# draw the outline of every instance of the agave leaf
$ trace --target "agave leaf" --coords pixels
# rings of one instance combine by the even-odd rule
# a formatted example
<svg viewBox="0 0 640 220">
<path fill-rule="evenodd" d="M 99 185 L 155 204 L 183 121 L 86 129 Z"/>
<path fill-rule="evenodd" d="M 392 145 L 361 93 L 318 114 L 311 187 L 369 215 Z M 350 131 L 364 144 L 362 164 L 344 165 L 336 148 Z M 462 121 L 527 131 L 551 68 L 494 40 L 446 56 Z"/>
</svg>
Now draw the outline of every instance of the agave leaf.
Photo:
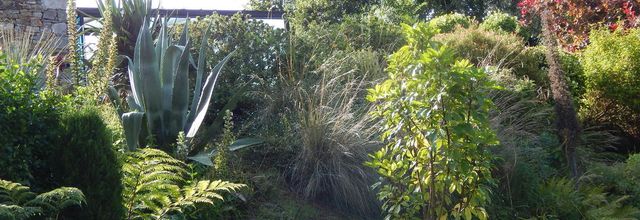
<svg viewBox="0 0 640 220">
<path fill-rule="evenodd" d="M 235 151 L 249 147 L 261 144 L 264 142 L 260 139 L 256 138 L 242 138 L 237 140 L 229 146 L 229 150 L 231 151 Z M 187 158 L 208 166 L 213 166 L 213 161 L 212 163 L 211 158 L 217 154 L 217 150 L 215 148 L 209 150 L 203 151 L 191 157 L 187 157 Z"/>
<path fill-rule="evenodd" d="M 131 152 L 137 148 L 139 142 L 140 132 L 142 128 L 142 120 L 145 112 L 129 112 L 122 115 L 122 119 L 125 136 L 127 143 L 128 148 Z"/>
<path fill-rule="evenodd" d="M 186 45 L 189 38 L 188 36 L 189 18 L 187 18 L 185 22 L 183 31 L 178 42 L 179 45 Z"/>
<path fill-rule="evenodd" d="M 144 112 L 144 108 L 143 110 L 142 106 L 138 105 L 139 104 L 135 102 L 134 98 L 130 97 L 132 96 L 127 96 L 126 99 L 126 101 L 129 107 L 132 109 L 136 110 L 140 112 Z"/>
<path fill-rule="evenodd" d="M 192 121 L 188 121 L 186 125 L 190 127 L 184 130 L 188 131 L 186 135 L 187 138 L 193 138 L 197 132 L 206 114 L 215 85 L 223 67 L 230 58 L 235 52 L 235 50 L 229 54 L 220 62 L 213 68 L 206 81 L 204 85 L 202 93 L 199 98 L 198 104 L 196 109 L 191 109 L 191 111 L 195 111 L 195 116 Z"/>
<path fill-rule="evenodd" d="M 162 115 L 164 123 L 170 122 L 173 114 L 172 110 L 173 108 L 171 100 L 173 99 L 174 93 L 174 88 L 176 76 L 177 73 L 180 60 L 179 59 L 185 51 L 184 47 L 180 46 L 171 45 L 165 50 L 164 55 L 160 68 L 160 73 L 162 77 L 162 84 L 161 88 L 162 94 Z M 167 126 L 162 126 L 163 133 L 169 133 Z M 176 133 L 179 131 L 175 131 Z"/>
<path fill-rule="evenodd" d="M 141 79 L 140 74 L 136 74 L 136 71 L 139 71 L 139 68 L 135 65 L 137 64 L 128 57 L 125 58 L 128 60 L 129 65 L 128 66 L 128 72 L 132 93 L 133 96 L 136 104 L 142 108 L 145 106 L 144 101 Z"/>
<path fill-rule="evenodd" d="M 198 99 L 201 95 L 202 91 L 202 80 L 204 72 L 205 63 L 205 59 L 206 43 L 207 38 L 208 40 L 210 27 L 207 27 L 201 41 L 201 45 L 199 49 L 199 54 L 197 66 L 196 80 L 195 85 L 194 94 L 191 103 L 190 111 L 187 119 L 190 123 L 193 119 L 195 117 L 196 113 L 195 109 L 197 109 Z"/>
<path fill-rule="evenodd" d="M 256 138 L 240 138 L 242 139 L 238 139 L 233 143 L 229 146 L 230 151 L 234 151 L 238 150 L 251 146 L 261 144 L 263 143 L 263 140 Z"/>
<path fill-rule="evenodd" d="M 203 152 L 198 153 L 198 154 L 191 157 L 186 157 L 189 159 L 197 162 L 207 166 L 213 166 L 213 163 L 211 159 L 211 155 L 208 153 L 203 151 Z"/>
<path fill-rule="evenodd" d="M 188 76 L 189 68 L 189 57 L 190 55 L 188 49 L 184 49 L 179 61 L 175 74 L 175 84 L 173 90 L 172 109 L 173 117 L 172 124 L 169 126 L 172 132 L 176 134 L 184 129 L 186 121 L 188 111 L 189 103 L 189 74 Z M 186 48 L 190 48 L 189 47 L 190 42 L 187 40 Z"/>
<path fill-rule="evenodd" d="M 119 100 L 118 92 L 117 91 L 114 87 L 110 86 L 109 86 L 107 95 L 108 95 L 110 101 L 116 110 L 119 118 L 120 117 L 124 114 L 124 112 L 122 107 L 118 100 Z M 129 98 L 128 96 L 127 98 Z"/>
<path fill-rule="evenodd" d="M 148 122 L 149 128 L 153 130 L 164 127 L 162 117 L 162 103 L 163 97 L 158 94 L 161 89 L 161 76 L 159 73 L 159 57 L 157 57 L 155 53 L 151 31 L 149 27 L 149 19 L 145 19 L 143 26 L 139 34 L 136 47 L 135 57 L 139 60 L 135 62 L 138 64 L 139 72 L 136 73 L 141 75 L 142 83 L 142 90 L 144 94 L 144 102 L 145 111 Z M 156 138 L 163 138 L 160 136 Z M 158 140 L 161 142 L 164 140 Z"/>
</svg>

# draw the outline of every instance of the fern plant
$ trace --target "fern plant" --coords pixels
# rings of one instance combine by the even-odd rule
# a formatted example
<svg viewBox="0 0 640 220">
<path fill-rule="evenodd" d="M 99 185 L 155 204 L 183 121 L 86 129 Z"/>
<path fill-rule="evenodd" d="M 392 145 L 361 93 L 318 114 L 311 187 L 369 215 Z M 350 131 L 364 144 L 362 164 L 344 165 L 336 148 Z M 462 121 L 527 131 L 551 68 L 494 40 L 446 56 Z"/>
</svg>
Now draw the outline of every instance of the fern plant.
<svg viewBox="0 0 640 220">
<path fill-rule="evenodd" d="M 127 210 L 126 219 L 170 219 L 182 217 L 197 210 L 201 205 L 208 206 L 214 205 L 218 201 L 223 201 L 224 199 L 220 192 L 234 192 L 246 186 L 219 180 L 205 180 L 197 181 L 188 179 L 187 167 L 185 163 L 172 157 L 163 151 L 149 148 L 128 153 L 123 166 L 124 201 Z"/>
<path fill-rule="evenodd" d="M 85 199 L 84 195 L 79 189 L 71 187 L 61 187 L 45 193 L 39 194 L 30 191 L 29 187 L 16 183 L 0 179 L 0 219 L 25 219 L 36 216 L 41 216 L 48 217 L 57 216 L 60 211 L 68 207 L 75 206 L 80 206 L 85 203 Z"/>
</svg>

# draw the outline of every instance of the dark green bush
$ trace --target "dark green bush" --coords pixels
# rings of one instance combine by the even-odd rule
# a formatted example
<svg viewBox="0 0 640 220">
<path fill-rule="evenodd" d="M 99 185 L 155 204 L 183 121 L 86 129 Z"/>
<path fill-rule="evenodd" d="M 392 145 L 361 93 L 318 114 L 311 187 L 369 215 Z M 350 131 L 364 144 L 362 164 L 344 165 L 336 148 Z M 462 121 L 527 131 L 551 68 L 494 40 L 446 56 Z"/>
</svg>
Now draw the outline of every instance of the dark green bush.
<svg viewBox="0 0 640 220">
<path fill-rule="evenodd" d="M 52 172 L 52 183 L 56 186 L 72 186 L 80 189 L 85 193 L 87 203 L 85 207 L 72 209 L 63 213 L 65 218 L 78 219 L 121 219 L 124 213 L 121 195 L 122 190 L 120 168 L 118 159 L 112 145 L 111 134 L 102 120 L 97 109 L 85 106 L 83 110 L 70 110 L 64 114 L 61 121 L 62 133 L 59 141 L 54 146 L 50 153 L 49 165 Z"/>
<path fill-rule="evenodd" d="M 59 130 L 58 121 L 60 116 L 58 112 L 61 108 L 61 99 L 47 91 L 40 91 L 36 86 L 36 72 L 22 72 L 29 69 L 34 70 L 39 68 L 31 68 L 26 66 L 36 67 L 37 63 L 24 63 L 21 67 L 14 63 L 4 63 L 5 59 L 0 59 L 0 105 L 0 168 L 0 179 L 24 183 L 34 186 L 34 179 L 38 179 L 39 173 L 33 173 L 46 165 L 41 156 L 46 155 L 45 151 L 51 146 L 56 144 L 55 139 Z M 5 57 L 1 53 L 0 57 Z"/>
<path fill-rule="evenodd" d="M 474 23 L 474 19 L 465 15 L 457 13 L 448 14 L 442 15 L 435 17 L 429 21 L 429 25 L 434 28 L 438 29 L 440 33 L 448 33 L 453 31 L 459 26 L 465 28 L 467 28 Z"/>
<path fill-rule="evenodd" d="M 614 195 L 625 196 L 630 196 L 628 203 L 636 207 L 640 207 L 640 154 L 633 154 L 625 162 L 621 162 L 610 165 L 603 164 L 601 163 L 595 164 L 589 169 L 589 173 L 594 174 L 589 176 L 588 181 L 590 184 L 603 186 L 606 191 Z"/>
<path fill-rule="evenodd" d="M 240 121 L 246 119 L 263 101 L 251 93 L 260 90 L 268 90 L 273 84 L 277 75 L 277 71 L 281 68 L 284 57 L 286 41 L 284 30 L 274 28 L 264 22 L 248 19 L 238 14 L 231 17 L 216 15 L 207 16 L 190 23 L 189 34 L 194 48 L 199 48 L 206 29 L 210 27 L 210 37 L 206 40 L 207 46 L 206 69 L 210 68 L 232 51 L 236 50 L 235 54 L 226 64 L 218 80 L 213 96 L 211 106 L 207 115 L 216 120 L 205 119 L 205 123 L 215 125 L 205 131 L 206 136 L 214 136 L 220 134 L 222 130 L 224 111 L 229 110 L 233 112 Z M 179 34 L 180 30 L 175 32 Z"/>
</svg>

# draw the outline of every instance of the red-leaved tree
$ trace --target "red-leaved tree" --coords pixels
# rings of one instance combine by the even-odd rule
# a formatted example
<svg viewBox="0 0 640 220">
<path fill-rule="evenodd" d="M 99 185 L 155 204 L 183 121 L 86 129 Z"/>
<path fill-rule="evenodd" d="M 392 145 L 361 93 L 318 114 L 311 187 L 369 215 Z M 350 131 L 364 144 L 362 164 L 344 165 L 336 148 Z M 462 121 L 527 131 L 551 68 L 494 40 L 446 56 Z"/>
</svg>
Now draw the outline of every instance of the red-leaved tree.
<svg viewBox="0 0 640 220">
<path fill-rule="evenodd" d="M 538 19 L 544 10 L 548 10 L 551 21 L 552 32 L 556 35 L 555 37 L 564 48 L 570 51 L 574 51 L 582 48 L 588 44 L 588 36 L 591 29 L 607 25 L 612 30 L 619 28 L 630 28 L 638 26 L 640 22 L 637 15 L 640 15 L 640 0 L 521 0 L 518 4 L 521 14 L 521 22 L 528 24 L 534 19 Z"/>
</svg>

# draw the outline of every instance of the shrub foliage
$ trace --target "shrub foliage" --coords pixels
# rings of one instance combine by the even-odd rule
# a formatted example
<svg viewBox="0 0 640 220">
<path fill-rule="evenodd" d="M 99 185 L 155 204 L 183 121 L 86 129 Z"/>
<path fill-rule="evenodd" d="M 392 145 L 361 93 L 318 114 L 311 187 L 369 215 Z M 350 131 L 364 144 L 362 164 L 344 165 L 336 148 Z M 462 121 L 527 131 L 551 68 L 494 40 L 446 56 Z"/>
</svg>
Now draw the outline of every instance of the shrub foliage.
<svg viewBox="0 0 640 220">
<path fill-rule="evenodd" d="M 497 144 L 495 135 L 489 126 L 488 112 L 492 104 L 486 93 L 491 87 L 486 75 L 482 70 L 474 67 L 468 60 L 456 59 L 453 51 L 432 40 L 435 30 L 423 24 L 418 24 L 414 27 L 404 26 L 408 44 L 392 55 L 387 70 L 390 78 L 371 89 L 368 99 L 376 104 L 373 114 L 382 120 L 382 139 L 388 144 L 373 155 L 373 160 L 367 164 L 377 169 L 384 180 L 380 189 L 379 198 L 384 201 L 383 209 L 390 218 L 413 218 L 419 216 L 427 219 L 446 218 L 450 217 L 470 219 L 474 216 L 481 219 L 487 219 L 487 214 L 483 207 L 488 199 L 487 184 L 491 183 L 491 159 L 487 148 Z"/>
</svg>

